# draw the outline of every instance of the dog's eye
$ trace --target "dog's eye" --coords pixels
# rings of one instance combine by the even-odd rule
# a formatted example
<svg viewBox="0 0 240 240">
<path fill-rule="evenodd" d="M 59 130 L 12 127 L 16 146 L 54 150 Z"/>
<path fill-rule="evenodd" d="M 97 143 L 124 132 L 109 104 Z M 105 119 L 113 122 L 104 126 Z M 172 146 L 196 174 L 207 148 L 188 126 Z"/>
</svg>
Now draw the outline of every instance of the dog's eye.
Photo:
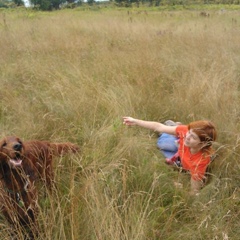
<svg viewBox="0 0 240 240">
<path fill-rule="evenodd" d="M 7 143 L 5 141 L 2 145 L 2 147 L 6 147 L 7 145 Z"/>
</svg>

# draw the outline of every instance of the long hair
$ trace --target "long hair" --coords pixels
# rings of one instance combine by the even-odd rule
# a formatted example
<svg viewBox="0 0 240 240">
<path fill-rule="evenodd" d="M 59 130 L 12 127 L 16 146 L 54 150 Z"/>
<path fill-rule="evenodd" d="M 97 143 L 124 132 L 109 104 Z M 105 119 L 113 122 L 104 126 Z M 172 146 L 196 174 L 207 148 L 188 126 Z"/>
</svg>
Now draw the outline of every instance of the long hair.
<svg viewBox="0 0 240 240">
<path fill-rule="evenodd" d="M 207 152 L 211 152 L 213 151 L 212 146 L 213 141 L 215 141 L 217 137 L 217 132 L 215 127 L 213 123 L 209 121 L 205 120 L 199 120 L 201 121 L 197 121 L 191 122 L 188 126 L 188 130 L 190 130 L 190 129 L 196 134 L 197 134 L 201 142 L 205 144 L 204 145 L 202 149 L 202 151 Z"/>
</svg>

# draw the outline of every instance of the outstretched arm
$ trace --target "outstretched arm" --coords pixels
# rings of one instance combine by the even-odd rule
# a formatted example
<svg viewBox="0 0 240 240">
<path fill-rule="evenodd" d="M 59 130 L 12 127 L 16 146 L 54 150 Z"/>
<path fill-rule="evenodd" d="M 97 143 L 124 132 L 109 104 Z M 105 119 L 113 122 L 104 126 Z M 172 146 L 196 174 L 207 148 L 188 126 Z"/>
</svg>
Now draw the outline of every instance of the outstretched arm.
<svg viewBox="0 0 240 240">
<path fill-rule="evenodd" d="M 176 133 L 176 126 L 167 126 L 161 123 L 152 121 L 146 121 L 138 119 L 137 119 L 130 117 L 123 117 L 123 124 L 128 125 L 126 126 L 131 126 L 135 125 L 148 129 L 161 133 L 167 133 L 173 135 L 177 134 Z"/>
</svg>

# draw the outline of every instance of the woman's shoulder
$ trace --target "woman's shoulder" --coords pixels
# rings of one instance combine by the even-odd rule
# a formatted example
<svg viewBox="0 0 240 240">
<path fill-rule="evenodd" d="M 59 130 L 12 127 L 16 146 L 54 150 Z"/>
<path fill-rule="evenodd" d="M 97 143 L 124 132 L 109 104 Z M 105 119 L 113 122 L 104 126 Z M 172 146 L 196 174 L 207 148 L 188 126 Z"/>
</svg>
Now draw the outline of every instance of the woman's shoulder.
<svg viewBox="0 0 240 240">
<path fill-rule="evenodd" d="M 186 125 L 179 125 L 176 127 L 176 131 L 177 135 L 181 135 L 184 134 L 185 135 L 186 134 L 188 130 L 188 126 Z"/>
</svg>

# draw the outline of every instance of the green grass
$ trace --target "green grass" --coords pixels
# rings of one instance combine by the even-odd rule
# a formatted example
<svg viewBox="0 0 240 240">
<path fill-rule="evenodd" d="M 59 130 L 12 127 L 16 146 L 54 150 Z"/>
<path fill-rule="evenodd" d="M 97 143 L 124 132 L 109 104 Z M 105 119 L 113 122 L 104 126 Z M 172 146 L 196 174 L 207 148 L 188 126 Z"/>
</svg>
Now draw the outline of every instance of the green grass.
<svg viewBox="0 0 240 240">
<path fill-rule="evenodd" d="M 208 9 L 209 17 L 201 17 L 200 13 L 203 9 L 164 11 L 157 9 L 147 9 L 147 13 L 134 9 L 100 9 L 96 11 L 78 9 L 44 13 L 27 10 L 0 10 L 0 79 L 1 87 L 0 122 L 1 136 L 12 134 L 20 136 L 23 140 L 34 139 L 57 141 L 71 141 L 79 144 L 81 148 L 80 154 L 55 160 L 55 176 L 57 188 L 52 195 L 44 196 L 44 189 L 40 189 L 39 203 L 40 207 L 39 219 L 41 226 L 40 239 L 79 239 L 83 240 L 102 239 L 137 240 L 174 239 L 183 238 L 187 240 L 198 239 L 228 239 L 237 240 L 239 236 L 239 160 L 239 82 L 240 70 L 239 31 L 240 17 L 238 12 L 234 10 L 219 11 L 213 7 Z M 196 199 L 189 196 L 189 176 L 174 171 L 164 164 L 164 159 L 156 147 L 157 136 L 152 132 L 144 129 L 122 126 L 122 117 L 126 115 L 148 120 L 163 121 L 171 119 L 186 123 L 200 119 L 209 119 L 214 122 L 218 130 L 218 138 L 215 146 L 218 156 L 214 163 L 211 180 Z M 0 239 L 6 239 L 11 230 L 2 217 L 0 223 Z M 177 188 L 174 183 L 182 183 L 183 188 Z"/>
</svg>

